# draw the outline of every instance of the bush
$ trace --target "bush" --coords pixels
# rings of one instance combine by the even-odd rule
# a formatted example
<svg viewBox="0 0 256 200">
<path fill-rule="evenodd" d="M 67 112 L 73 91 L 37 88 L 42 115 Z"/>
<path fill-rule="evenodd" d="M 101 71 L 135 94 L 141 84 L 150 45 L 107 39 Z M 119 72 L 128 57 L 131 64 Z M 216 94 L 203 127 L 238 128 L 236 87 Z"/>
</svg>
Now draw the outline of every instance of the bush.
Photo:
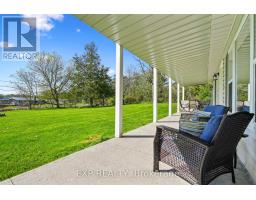
<svg viewBox="0 0 256 200">
<path fill-rule="evenodd" d="M 115 101 L 114 97 L 111 97 L 106 99 L 106 104 L 107 106 L 111 106 L 115 105 Z"/>
<path fill-rule="evenodd" d="M 124 99 L 124 104 L 133 104 L 138 103 L 137 99 L 134 97 L 130 96 L 126 96 Z"/>
</svg>

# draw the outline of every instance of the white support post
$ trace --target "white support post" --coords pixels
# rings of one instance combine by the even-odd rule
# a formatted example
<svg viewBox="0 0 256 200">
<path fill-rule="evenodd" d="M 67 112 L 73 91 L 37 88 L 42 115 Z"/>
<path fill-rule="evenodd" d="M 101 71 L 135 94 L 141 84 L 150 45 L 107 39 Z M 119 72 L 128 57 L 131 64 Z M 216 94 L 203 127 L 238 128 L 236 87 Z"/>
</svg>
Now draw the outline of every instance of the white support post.
<svg viewBox="0 0 256 200">
<path fill-rule="evenodd" d="M 168 106 L 169 110 L 169 116 L 173 115 L 172 114 L 172 79 L 170 78 L 168 78 L 169 92 L 169 108 Z"/>
<path fill-rule="evenodd" d="M 215 92 L 216 91 L 215 88 L 215 81 L 213 80 L 212 94 L 212 104 L 215 105 L 216 105 Z"/>
<path fill-rule="evenodd" d="M 120 137 L 122 136 L 122 114 L 123 96 L 123 48 L 117 42 L 116 45 L 116 74 L 115 93 L 115 137 L 119 138 Z"/>
<path fill-rule="evenodd" d="M 177 113 L 181 112 L 180 111 L 180 85 L 181 84 L 177 83 Z"/>
<path fill-rule="evenodd" d="M 247 101 L 250 102 L 250 96 L 251 98 L 250 91 L 250 82 L 248 85 L 248 92 Z"/>
<path fill-rule="evenodd" d="M 185 98 L 185 89 L 183 85 L 182 90 L 182 99 L 184 102 Z"/>
<path fill-rule="evenodd" d="M 254 61 L 254 51 L 256 51 L 254 44 L 256 43 L 255 38 L 255 27 L 254 27 L 256 22 L 255 21 L 254 15 L 251 14 L 249 17 L 250 17 L 250 78 L 248 86 L 248 99 L 250 107 L 250 111 L 251 113 L 255 113 L 255 99 L 256 101 L 255 90 L 256 81 L 255 78 L 255 69 L 254 65 L 256 64 Z"/>
<path fill-rule="evenodd" d="M 236 56 L 235 45 L 237 44 L 234 44 L 232 54 L 232 61 L 233 59 L 232 66 L 232 113 L 235 113 L 237 110 L 237 69 L 236 64 L 237 66 L 236 60 Z"/>
<path fill-rule="evenodd" d="M 157 113 L 158 115 L 157 110 L 157 69 L 155 68 L 153 68 L 153 121 L 154 123 L 157 122 Z"/>
</svg>

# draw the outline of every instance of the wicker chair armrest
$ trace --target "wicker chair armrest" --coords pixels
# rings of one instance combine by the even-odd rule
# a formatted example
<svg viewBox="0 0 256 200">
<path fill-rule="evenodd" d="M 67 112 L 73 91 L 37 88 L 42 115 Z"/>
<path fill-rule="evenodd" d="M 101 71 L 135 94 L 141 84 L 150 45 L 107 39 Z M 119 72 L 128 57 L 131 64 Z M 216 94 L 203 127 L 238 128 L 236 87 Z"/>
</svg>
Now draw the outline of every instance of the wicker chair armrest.
<svg viewBox="0 0 256 200">
<path fill-rule="evenodd" d="M 197 137 L 187 133 L 174 128 L 169 127 L 162 125 L 161 126 L 157 126 L 158 132 L 157 130 L 157 134 L 163 134 L 164 131 L 167 135 L 169 134 L 178 136 L 177 137 L 177 139 L 183 139 L 190 143 L 197 143 L 199 145 L 203 145 L 205 147 L 209 147 L 213 145 Z"/>
<path fill-rule="evenodd" d="M 155 171 L 159 170 L 158 160 L 165 163 L 165 164 L 169 165 L 175 169 L 179 175 L 191 183 L 199 183 L 201 179 L 201 168 L 204 162 L 204 158 L 208 150 L 211 145 L 197 138 L 185 133 L 181 132 L 176 129 L 164 126 L 157 126 L 157 132 L 154 141 L 154 169 Z"/>
</svg>

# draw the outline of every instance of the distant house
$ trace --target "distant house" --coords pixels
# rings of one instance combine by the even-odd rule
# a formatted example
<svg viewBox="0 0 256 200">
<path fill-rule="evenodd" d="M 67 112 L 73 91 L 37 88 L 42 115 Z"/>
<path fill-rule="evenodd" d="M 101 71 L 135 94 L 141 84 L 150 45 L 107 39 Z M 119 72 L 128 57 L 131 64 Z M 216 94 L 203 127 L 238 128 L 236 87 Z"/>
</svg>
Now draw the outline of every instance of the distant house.
<svg viewBox="0 0 256 200">
<path fill-rule="evenodd" d="M 0 105 L 10 105 L 10 99 L 8 98 L 0 98 Z"/>
<path fill-rule="evenodd" d="M 29 99 L 22 97 L 12 97 L 8 100 L 10 100 L 10 105 L 17 106 L 25 106 L 29 105 Z"/>
<path fill-rule="evenodd" d="M 14 106 L 25 106 L 29 105 L 29 99 L 22 97 L 11 97 L 7 98 L 0 98 L 0 105 L 5 106 L 11 105 Z"/>
</svg>

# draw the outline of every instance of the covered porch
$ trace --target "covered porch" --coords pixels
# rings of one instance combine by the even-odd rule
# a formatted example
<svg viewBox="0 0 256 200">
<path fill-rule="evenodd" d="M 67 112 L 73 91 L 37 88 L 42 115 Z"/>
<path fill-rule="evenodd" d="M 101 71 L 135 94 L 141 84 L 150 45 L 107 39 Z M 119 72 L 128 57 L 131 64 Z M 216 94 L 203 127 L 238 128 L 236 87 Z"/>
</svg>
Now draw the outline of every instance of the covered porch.
<svg viewBox="0 0 256 200">
<path fill-rule="evenodd" d="M 213 85 L 211 104 L 227 105 L 231 114 L 240 111 L 244 111 L 255 113 L 256 103 L 256 86 L 255 82 L 256 72 L 256 16 L 247 14 L 229 15 L 221 14 L 191 15 L 180 15 L 77 15 L 78 18 L 112 40 L 116 45 L 116 81 L 115 112 L 116 116 L 115 121 L 115 135 L 117 138 L 122 137 L 122 113 L 123 91 L 123 48 L 125 48 L 149 64 L 153 67 L 153 118 L 153 122 L 157 123 L 157 104 L 158 100 L 157 75 L 159 71 L 169 77 L 169 115 L 172 115 L 171 105 L 172 103 L 172 84 L 174 80 L 177 84 L 177 112 L 180 113 L 180 100 L 184 100 L 184 86 L 209 83 Z M 245 132 L 249 137 L 239 143 L 237 151 L 238 156 L 253 179 L 254 184 L 256 181 L 256 159 L 255 150 L 256 134 L 255 117 L 249 125 Z"/>
<path fill-rule="evenodd" d="M 77 15 L 78 18 L 115 42 L 116 46 L 115 95 L 115 134 L 115 138 L 101 143 L 78 152 L 28 172 L 9 179 L 3 182 L 11 184 L 187 184 L 187 182 L 172 173 L 172 169 L 167 166 L 161 166 L 165 171 L 153 173 L 153 138 L 157 125 L 165 125 L 171 127 L 178 128 L 180 107 L 180 100 L 184 100 L 184 86 L 209 83 L 213 83 L 213 94 L 212 104 L 220 104 L 232 107 L 232 112 L 237 112 L 237 87 L 238 79 L 236 51 L 237 38 L 244 25 L 249 21 L 249 29 L 250 35 L 248 39 L 248 31 L 243 32 L 241 41 L 247 38 L 245 48 L 249 46 L 250 52 L 242 51 L 242 63 L 248 66 L 247 72 L 250 72 L 247 95 L 250 112 L 255 112 L 255 60 L 253 52 L 255 16 L 251 15 Z M 124 134 L 123 127 L 123 48 L 127 49 L 153 67 L 153 112 L 152 123 Z M 250 138 L 240 142 L 238 149 L 238 155 L 241 161 L 235 170 L 236 176 L 236 184 L 250 184 L 255 183 L 255 166 L 256 160 L 255 151 L 255 125 L 254 120 L 246 131 Z M 157 110 L 158 97 L 157 76 L 158 70 L 169 78 L 169 116 L 158 121 Z M 172 113 L 172 84 L 174 80 L 177 84 L 177 114 Z M 211 184 L 232 184 L 230 173 L 216 178 Z M 229 62 L 230 57 L 232 62 Z"/>
</svg>

